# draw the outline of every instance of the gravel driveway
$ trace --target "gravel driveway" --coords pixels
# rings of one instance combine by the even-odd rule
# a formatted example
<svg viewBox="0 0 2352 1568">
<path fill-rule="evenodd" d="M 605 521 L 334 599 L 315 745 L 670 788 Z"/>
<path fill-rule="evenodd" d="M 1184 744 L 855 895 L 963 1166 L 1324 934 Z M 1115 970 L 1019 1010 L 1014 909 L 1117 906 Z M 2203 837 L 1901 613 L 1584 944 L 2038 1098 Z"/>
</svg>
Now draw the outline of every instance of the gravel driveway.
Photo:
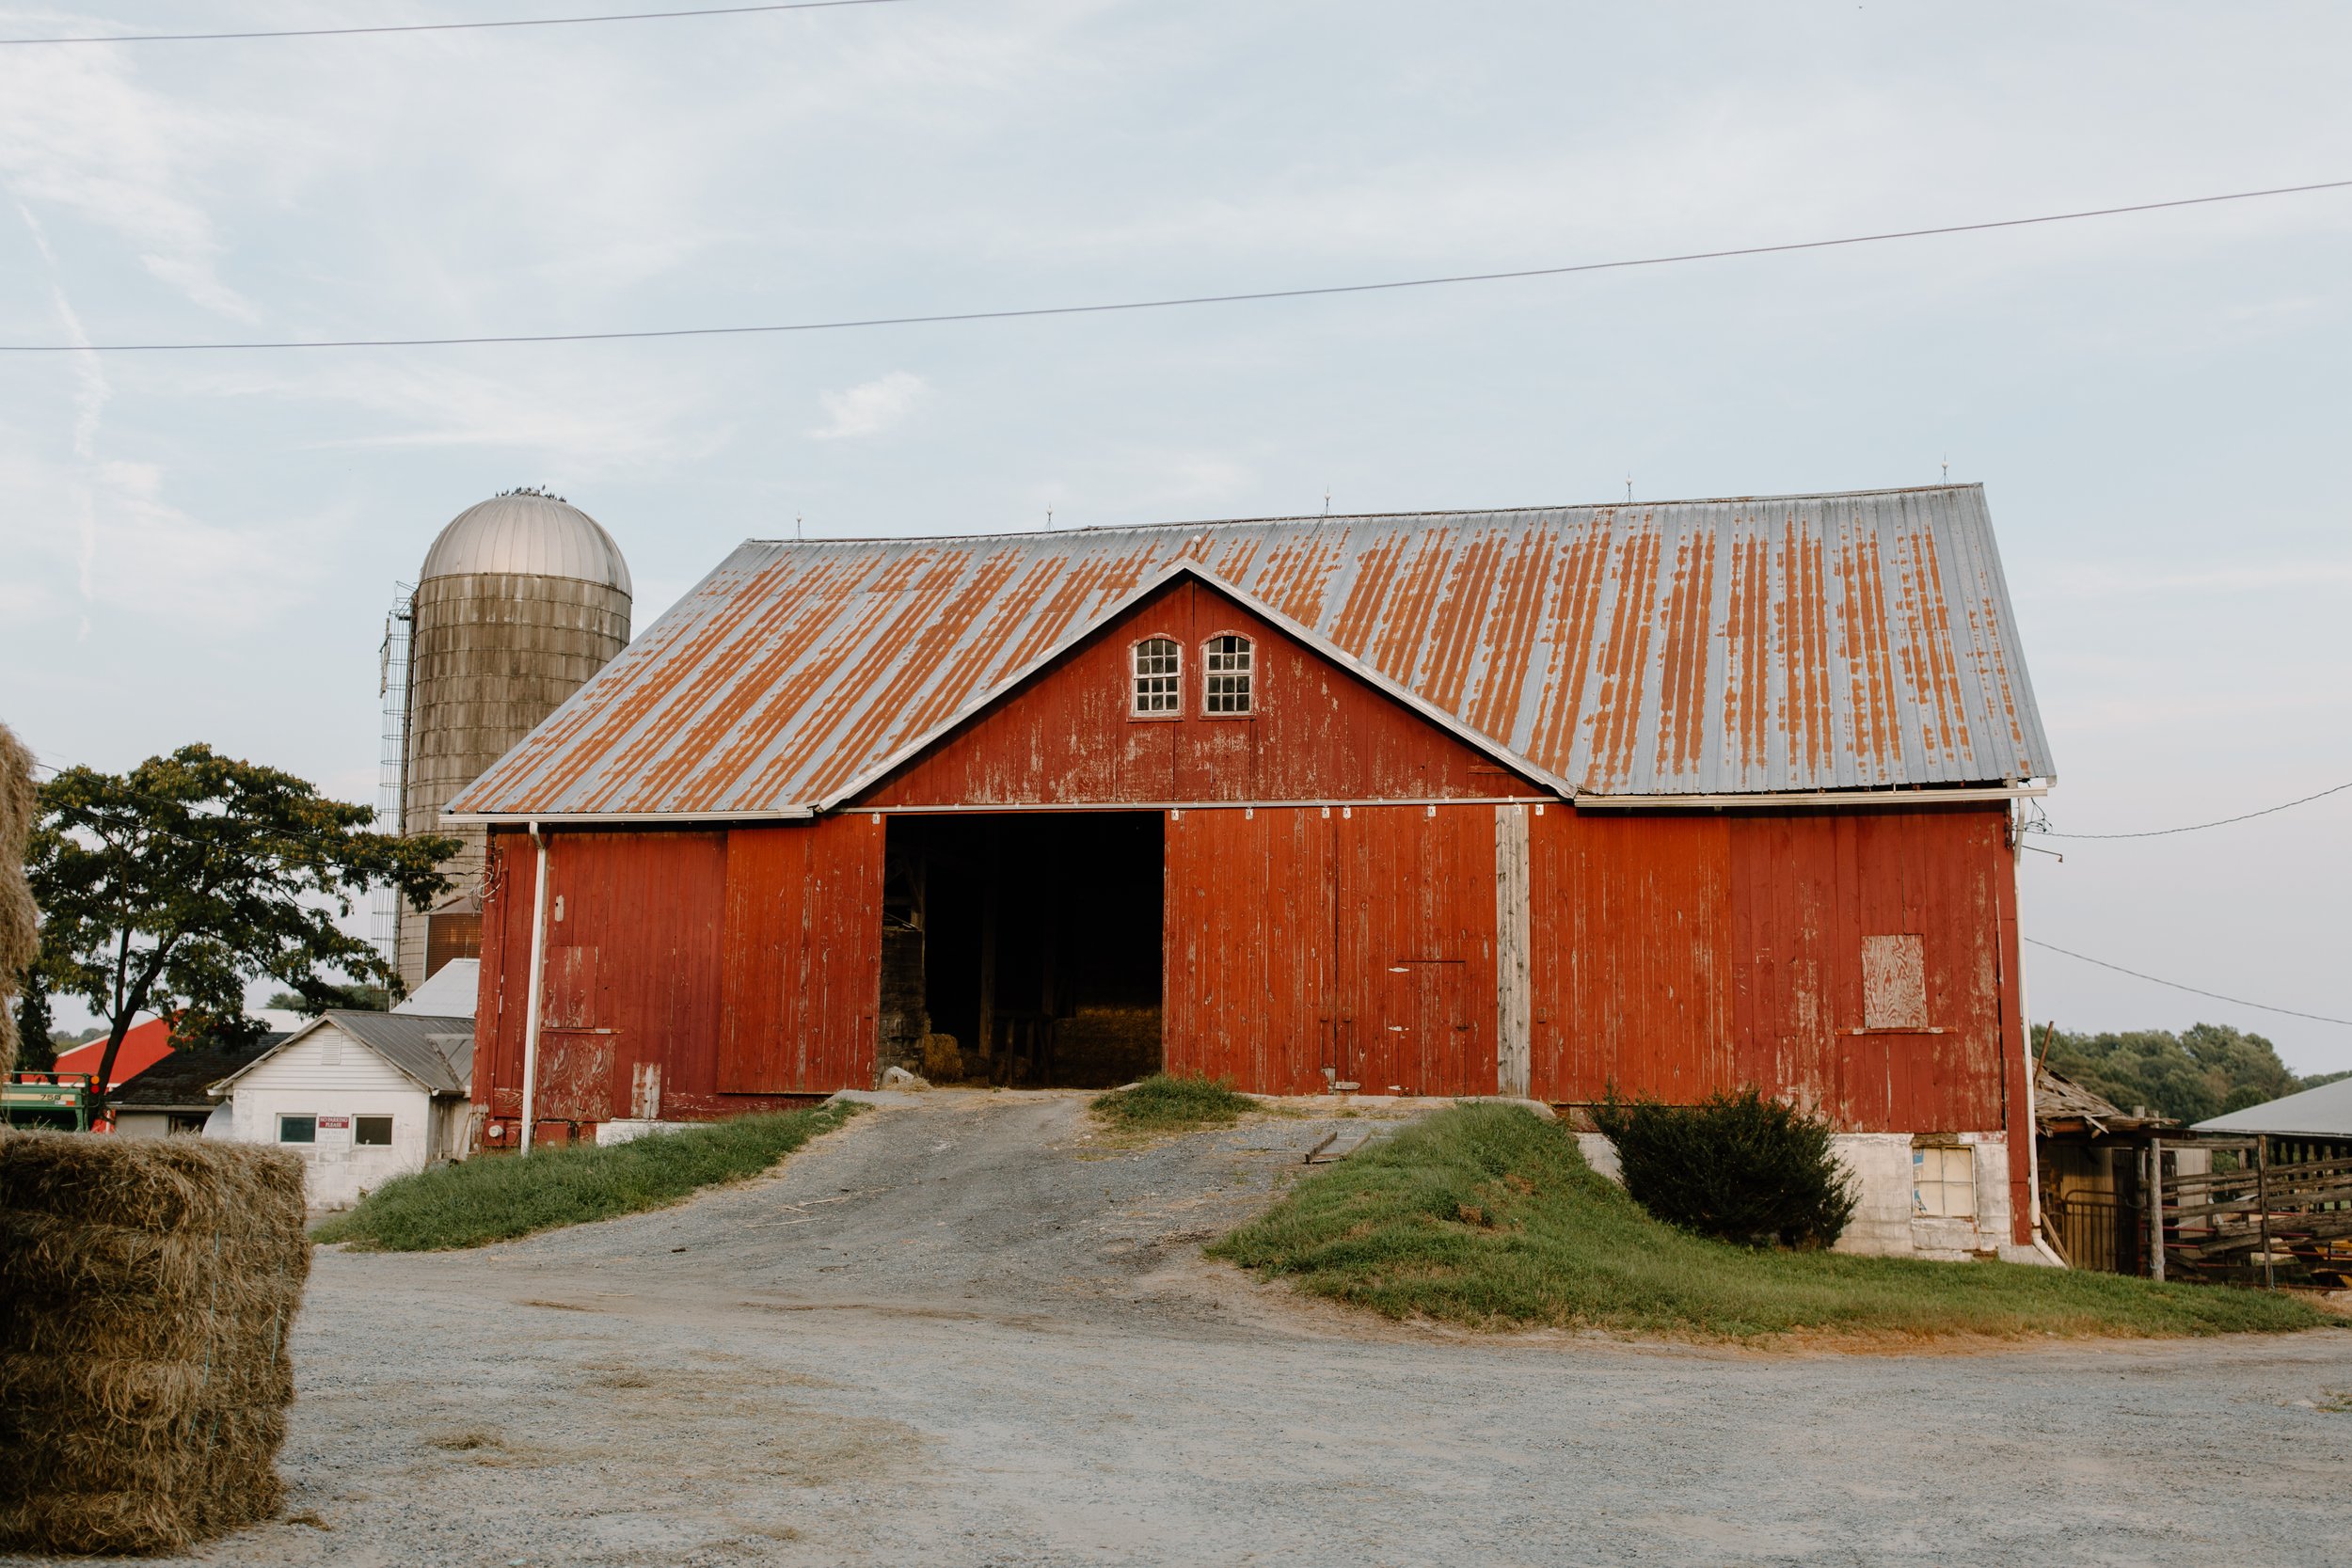
<svg viewBox="0 0 2352 1568">
<path fill-rule="evenodd" d="M 1265 1118 L 1140 1149 L 1104 1147 L 1073 1095 L 937 1091 L 859 1117 L 763 1179 L 676 1209 L 457 1256 L 321 1255 L 294 1344 L 301 1394 L 284 1456 L 293 1518 L 214 1544 L 195 1561 L 269 1564 L 1879 1563 L 2336 1563 L 2352 1529 L 2352 1334 L 1881 1357 L 1703 1350 L 1551 1334 L 1497 1337 L 1369 1323 L 1203 1263 L 1197 1243 L 1261 1206 L 1326 1131 L 1352 1141 L 1366 1120 Z"/>
</svg>

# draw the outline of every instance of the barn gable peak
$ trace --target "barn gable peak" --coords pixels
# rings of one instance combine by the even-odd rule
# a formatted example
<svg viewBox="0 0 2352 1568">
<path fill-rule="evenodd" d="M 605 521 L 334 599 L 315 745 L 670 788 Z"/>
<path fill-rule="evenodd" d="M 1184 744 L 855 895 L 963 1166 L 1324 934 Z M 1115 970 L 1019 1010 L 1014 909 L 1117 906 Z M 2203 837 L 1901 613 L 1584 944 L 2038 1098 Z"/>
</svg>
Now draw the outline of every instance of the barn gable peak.
<svg viewBox="0 0 2352 1568">
<path fill-rule="evenodd" d="M 1158 575 L 1077 636 L 979 695 L 965 708 L 866 774 L 828 792 L 820 807 L 925 807 L 1355 801 L 1549 796 L 1565 787 L 1231 583 L 1187 562 Z"/>
</svg>

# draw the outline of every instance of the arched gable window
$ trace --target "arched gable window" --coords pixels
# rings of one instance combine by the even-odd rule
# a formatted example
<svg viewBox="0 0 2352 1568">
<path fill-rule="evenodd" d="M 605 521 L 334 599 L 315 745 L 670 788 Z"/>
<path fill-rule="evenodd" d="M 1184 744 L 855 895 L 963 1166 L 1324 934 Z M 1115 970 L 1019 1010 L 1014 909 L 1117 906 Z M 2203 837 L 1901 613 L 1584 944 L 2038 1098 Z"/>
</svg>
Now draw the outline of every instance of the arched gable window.
<svg viewBox="0 0 2352 1568">
<path fill-rule="evenodd" d="M 1139 641 L 1133 648 L 1134 676 L 1132 711 L 1137 715 L 1178 715 L 1182 712 L 1181 649 L 1176 641 L 1161 636 Z"/>
<path fill-rule="evenodd" d="M 1205 649 L 1205 712 L 1214 715 L 1235 715 L 1252 712 L 1253 643 L 1248 638 L 1226 633 L 1209 640 Z"/>
</svg>

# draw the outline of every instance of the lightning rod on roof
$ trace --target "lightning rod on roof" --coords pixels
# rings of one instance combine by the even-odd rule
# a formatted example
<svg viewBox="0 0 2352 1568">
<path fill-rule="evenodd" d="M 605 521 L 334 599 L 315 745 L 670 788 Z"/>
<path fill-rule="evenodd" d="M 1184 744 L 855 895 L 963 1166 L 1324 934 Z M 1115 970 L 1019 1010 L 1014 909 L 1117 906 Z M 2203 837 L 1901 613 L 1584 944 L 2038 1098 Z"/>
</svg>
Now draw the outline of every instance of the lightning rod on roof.
<svg viewBox="0 0 2352 1568">
<path fill-rule="evenodd" d="M 1629 503 L 1631 501 L 1633 482 L 1629 473 L 1626 479 L 1626 498 Z"/>
</svg>

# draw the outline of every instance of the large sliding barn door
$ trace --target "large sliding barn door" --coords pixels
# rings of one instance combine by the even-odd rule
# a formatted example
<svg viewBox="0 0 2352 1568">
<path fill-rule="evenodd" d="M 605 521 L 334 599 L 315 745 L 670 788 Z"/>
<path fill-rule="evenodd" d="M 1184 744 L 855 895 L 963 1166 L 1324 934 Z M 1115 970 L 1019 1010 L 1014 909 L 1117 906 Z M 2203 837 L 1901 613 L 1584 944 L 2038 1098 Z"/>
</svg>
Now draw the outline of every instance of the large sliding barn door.
<svg viewBox="0 0 2352 1568">
<path fill-rule="evenodd" d="M 718 1088 L 723 1093 L 825 1093 L 874 1084 L 879 992 L 883 828 L 872 814 L 852 813 L 782 826 L 735 829 L 727 835 L 724 997 Z"/>
<path fill-rule="evenodd" d="M 1495 831 L 1492 806 L 1414 806 L 1197 811 L 1172 814 L 1168 827 L 1166 1050 L 1169 1069 L 1229 1077 L 1242 1089 L 1274 1093 L 1320 1092 L 1329 1081 L 1359 1084 L 1364 1092 L 1438 1095 L 1496 1093 Z"/>
</svg>

